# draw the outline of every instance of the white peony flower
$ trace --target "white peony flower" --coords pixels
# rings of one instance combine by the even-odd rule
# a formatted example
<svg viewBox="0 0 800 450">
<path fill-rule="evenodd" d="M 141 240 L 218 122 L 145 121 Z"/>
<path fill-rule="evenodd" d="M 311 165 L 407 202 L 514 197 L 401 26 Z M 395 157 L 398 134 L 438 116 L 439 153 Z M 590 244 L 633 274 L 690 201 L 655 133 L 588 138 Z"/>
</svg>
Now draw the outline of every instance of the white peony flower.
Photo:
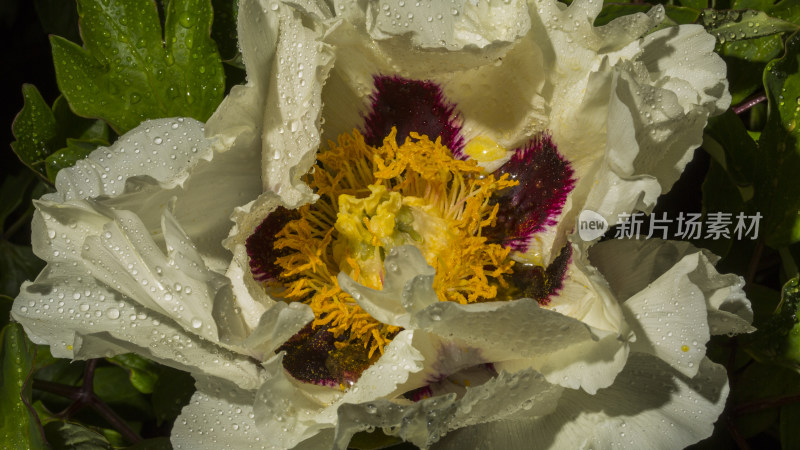
<svg viewBox="0 0 800 450">
<path fill-rule="evenodd" d="M 707 117 L 729 107 L 724 63 L 713 52 L 714 39 L 696 25 L 647 32 L 663 19 L 662 7 L 593 27 L 601 1 L 577 0 L 569 7 L 552 1 L 428 2 L 389 1 L 345 2 L 241 0 L 238 32 L 249 83 L 233 90 L 206 126 L 189 119 L 151 120 L 58 175 L 57 192 L 39 199 L 33 225 L 33 250 L 49 264 L 35 282 L 24 284 L 11 312 L 36 343 L 49 344 L 55 356 L 81 359 L 132 352 L 193 373 L 199 389 L 176 423 L 172 440 L 176 449 L 345 448 L 354 433 L 378 428 L 425 448 L 536 448 L 685 446 L 709 436 L 727 398 L 726 370 L 704 357 L 710 335 L 749 332 L 752 313 L 738 276 L 717 274 L 714 256 L 685 244 L 660 241 L 610 241 L 593 246 L 572 235 L 577 213 L 587 208 L 614 222 L 619 212 L 651 211 L 657 196 L 671 188 L 700 141 Z"/>
</svg>

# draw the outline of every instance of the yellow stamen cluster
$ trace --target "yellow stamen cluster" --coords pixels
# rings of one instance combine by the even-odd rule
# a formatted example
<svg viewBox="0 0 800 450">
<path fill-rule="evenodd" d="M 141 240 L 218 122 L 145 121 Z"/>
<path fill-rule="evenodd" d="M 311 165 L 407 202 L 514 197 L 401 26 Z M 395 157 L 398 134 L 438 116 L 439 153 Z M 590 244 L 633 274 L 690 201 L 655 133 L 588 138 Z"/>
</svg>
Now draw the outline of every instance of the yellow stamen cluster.
<svg viewBox="0 0 800 450">
<path fill-rule="evenodd" d="M 383 257 L 394 245 L 415 244 L 436 271 L 434 286 L 440 300 L 467 303 L 490 300 L 496 296 L 498 285 L 505 286 L 504 275 L 511 273 L 513 262 L 509 257 L 510 250 L 496 244 L 487 244 L 480 231 L 495 224 L 498 207 L 489 201 L 494 192 L 516 184 L 505 175 L 497 179 L 490 175 L 485 176 L 475 162 L 455 160 L 447 147 L 414 133 L 398 147 L 394 130 L 379 149 L 368 146 L 356 130 L 353 135 L 341 135 L 336 143 L 330 142 L 330 148 L 318 155 L 318 162 L 305 181 L 321 196 L 315 204 L 301 207 L 299 219 L 289 222 L 277 236 L 275 248 L 293 250 L 288 255 L 277 259 L 277 263 L 283 270 L 280 280 L 285 289 L 280 296 L 290 301 L 302 301 L 310 305 L 315 314 L 314 327 L 326 326 L 337 338 L 344 335 L 348 338 L 340 346 L 358 342 L 370 349 L 369 356 L 383 349 L 400 329 L 377 321 L 364 311 L 338 284 L 336 276 L 342 270 L 360 283 L 380 290 L 383 280 Z"/>
</svg>

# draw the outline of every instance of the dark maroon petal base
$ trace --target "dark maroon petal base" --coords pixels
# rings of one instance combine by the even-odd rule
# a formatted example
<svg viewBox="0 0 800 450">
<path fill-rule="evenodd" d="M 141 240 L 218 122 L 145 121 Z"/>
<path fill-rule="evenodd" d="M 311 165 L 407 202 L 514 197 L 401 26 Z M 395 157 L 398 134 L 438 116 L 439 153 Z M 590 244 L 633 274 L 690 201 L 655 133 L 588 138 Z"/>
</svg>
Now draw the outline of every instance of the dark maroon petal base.
<svg viewBox="0 0 800 450">
<path fill-rule="evenodd" d="M 460 154 L 464 144 L 454 106 L 447 103 L 439 86 L 433 82 L 407 79 L 395 76 L 385 76 L 379 75 L 374 77 L 375 90 L 371 97 L 371 112 L 365 117 L 364 134 L 367 144 L 376 147 L 381 146 L 385 137 L 389 135 L 393 127 L 397 128 L 397 144 L 402 145 L 411 132 L 416 132 L 434 141 L 440 136 L 442 144 L 446 146 L 456 155 Z"/>
<path fill-rule="evenodd" d="M 550 303 L 550 297 L 556 293 L 563 287 L 563 283 L 572 253 L 572 246 L 567 244 L 553 262 L 546 268 L 539 266 L 520 264 L 515 264 L 512 275 L 506 279 L 510 287 L 505 292 L 497 294 L 501 298 L 511 299 L 522 298 L 529 298 L 537 300 L 542 306 Z"/>
<path fill-rule="evenodd" d="M 255 279 L 259 281 L 265 281 L 278 278 L 282 270 L 275 262 L 278 257 L 284 256 L 289 250 L 274 250 L 277 233 L 281 231 L 287 223 L 299 217 L 299 212 L 282 207 L 278 207 L 275 211 L 269 214 L 265 220 L 258 226 L 254 232 L 246 241 L 246 249 L 248 254 L 251 271 Z"/>
<path fill-rule="evenodd" d="M 275 351 L 286 351 L 283 361 L 284 368 L 296 379 L 314 384 L 333 387 L 338 386 L 338 382 L 334 378 L 326 365 L 328 354 L 335 348 L 334 343 L 335 339 L 332 333 L 328 332 L 325 326 L 314 331 L 310 323 Z"/>
<path fill-rule="evenodd" d="M 321 386 L 337 387 L 341 385 L 348 386 L 356 382 L 363 371 L 371 365 L 378 357 L 378 353 L 369 358 L 367 349 L 360 345 L 352 343 L 340 349 L 336 347 L 335 342 L 346 342 L 345 336 L 340 336 L 337 340 L 326 325 L 315 329 L 309 324 L 278 348 L 275 352 L 286 351 L 282 366 L 296 379 Z"/>
<path fill-rule="evenodd" d="M 534 233 L 541 231 L 547 226 L 555 225 L 567 196 L 574 186 L 573 171 L 568 162 L 561 157 L 549 135 L 543 134 L 528 143 L 524 148 L 516 150 L 515 155 L 494 173 L 495 178 L 508 173 L 510 178 L 519 182 L 517 186 L 505 189 L 497 194 L 497 202 L 499 206 L 497 225 L 486 230 L 484 234 L 492 241 L 500 243 L 516 251 L 525 252 Z"/>
</svg>

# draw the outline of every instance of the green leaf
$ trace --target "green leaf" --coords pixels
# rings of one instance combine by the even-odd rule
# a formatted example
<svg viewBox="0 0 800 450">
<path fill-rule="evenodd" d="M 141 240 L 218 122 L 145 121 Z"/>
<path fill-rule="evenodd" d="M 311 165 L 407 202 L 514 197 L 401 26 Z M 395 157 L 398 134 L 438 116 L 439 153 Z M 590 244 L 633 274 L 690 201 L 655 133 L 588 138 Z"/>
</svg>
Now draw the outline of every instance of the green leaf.
<svg viewBox="0 0 800 450">
<path fill-rule="evenodd" d="M 703 146 L 711 155 L 730 175 L 737 185 L 742 189 L 752 188 L 754 176 L 754 166 L 758 153 L 757 145 L 748 132 L 740 118 L 733 111 L 729 110 L 722 115 L 711 118 L 705 131 L 706 135 Z M 742 191 L 742 198 L 747 201 L 752 196 L 752 192 L 748 193 Z"/>
<path fill-rule="evenodd" d="M 707 0 L 679 0 L 680 5 L 686 7 L 698 10 L 702 10 L 708 6 Z"/>
<path fill-rule="evenodd" d="M 19 288 L 23 281 L 28 280 L 33 280 L 46 264 L 33 254 L 31 247 L 14 244 L 4 240 L 0 240 L 0 294 L 15 297 L 19 292 Z"/>
<path fill-rule="evenodd" d="M 95 370 L 94 385 L 94 391 L 96 395 L 110 406 L 123 417 L 135 419 L 140 421 L 149 418 L 153 418 L 153 412 L 150 403 L 141 392 L 134 388 L 129 379 L 129 374 L 124 369 L 114 366 L 99 367 Z"/>
<path fill-rule="evenodd" d="M 167 422 L 175 420 L 181 412 L 182 408 L 188 404 L 195 390 L 194 380 L 188 373 L 164 366 L 160 366 L 158 381 L 154 387 L 152 398 L 152 403 L 154 412 L 159 423 Z"/>
<path fill-rule="evenodd" d="M 213 11 L 214 15 L 211 33 L 212 38 L 216 41 L 222 59 L 226 61 L 233 60 L 239 54 L 237 34 L 238 0 L 212 0 Z"/>
<path fill-rule="evenodd" d="M 22 88 L 24 102 L 23 109 L 19 112 L 12 125 L 12 130 L 16 140 L 11 143 L 11 147 L 24 164 L 41 175 L 45 175 L 44 160 L 53 150 L 57 142 L 58 132 L 52 111 L 44 100 L 36 87 L 26 83 Z"/>
<path fill-rule="evenodd" d="M 25 195 L 34 179 L 33 175 L 28 170 L 20 173 L 7 176 L 0 185 L 0 231 L 5 231 L 5 221 L 22 203 L 24 199 L 27 200 Z"/>
<path fill-rule="evenodd" d="M 733 105 L 740 103 L 748 97 L 763 88 L 763 73 L 766 63 L 779 56 L 783 49 L 783 41 L 780 35 L 774 35 L 754 39 L 726 42 L 718 46 L 718 51 L 729 67 L 728 76 Z"/>
<path fill-rule="evenodd" d="M 712 160 L 706 177 L 702 185 L 703 201 L 703 209 L 705 213 L 715 212 L 731 213 L 735 219 L 737 213 L 744 210 L 744 204 L 739 190 L 727 171 L 717 162 Z M 729 253 L 734 240 L 728 239 L 702 239 L 696 244 L 710 250 L 715 254 L 724 257 Z"/>
<path fill-rule="evenodd" d="M 709 33 L 715 36 L 720 43 L 745 39 L 749 39 L 776 34 L 788 31 L 792 32 L 800 29 L 799 25 L 771 16 L 762 11 L 752 10 L 737 10 L 719 11 L 711 9 L 705 9 L 701 16 L 703 24 Z"/>
<path fill-rule="evenodd" d="M 108 361 L 119 366 L 124 369 L 129 373 L 129 378 L 131 383 L 139 392 L 147 394 L 152 393 L 159 377 L 159 365 L 153 362 L 135 354 L 124 354 L 108 358 Z"/>
<path fill-rule="evenodd" d="M 24 105 L 12 126 L 16 141 L 10 145 L 23 163 L 37 173 L 53 181 L 58 170 L 66 165 L 49 167 L 48 158 L 60 158 L 51 156 L 58 150 L 69 146 L 68 138 L 79 138 L 84 142 L 91 142 L 94 146 L 109 144 L 109 128 L 103 121 L 81 118 L 74 114 L 63 96 L 57 98 L 51 110 L 34 85 L 23 85 Z M 72 160 L 70 165 L 77 161 Z"/>
<path fill-rule="evenodd" d="M 57 98 L 53 104 L 52 109 L 60 139 L 59 143 L 63 143 L 68 138 L 75 138 L 83 140 L 95 140 L 102 141 L 106 146 L 110 141 L 109 127 L 104 121 L 84 118 L 77 115 L 71 110 L 70 106 L 65 97 L 62 95 Z"/>
<path fill-rule="evenodd" d="M 58 421 L 53 421 L 44 426 L 48 442 L 56 449 L 83 450 L 110 450 L 112 447 L 102 435 L 86 427 L 73 423 Z"/>
<path fill-rule="evenodd" d="M 29 377 L 33 368 L 34 358 L 36 352 L 35 345 L 28 340 L 21 325 L 12 323 L 4 327 L 0 335 L 0 345 L 2 349 L 0 373 L 0 389 L 0 447 L 11 450 L 16 449 L 24 450 L 44 448 L 42 432 L 35 413 L 25 405 L 31 405 L 31 387 L 29 382 Z"/>
<path fill-rule="evenodd" d="M 780 415 L 780 435 L 782 448 L 787 450 L 800 448 L 800 434 L 798 431 L 797 427 L 800 422 L 800 403 L 795 403 L 781 407 Z"/>
<path fill-rule="evenodd" d="M 67 147 L 53 153 L 45 159 L 46 165 L 46 171 L 48 179 L 54 183 L 58 172 L 62 169 L 73 166 L 78 160 L 86 158 L 91 152 L 95 150 L 98 146 L 107 145 L 107 143 L 101 140 L 82 140 L 67 138 Z"/>
<path fill-rule="evenodd" d="M 785 56 L 768 64 L 764 74 L 764 81 L 769 101 L 769 113 L 767 122 L 759 141 L 759 156 L 756 160 L 755 185 L 755 196 L 756 208 L 765 218 L 761 232 L 769 246 L 777 248 L 800 240 L 800 151 L 798 145 L 800 113 L 800 74 L 797 70 L 800 66 L 800 33 L 796 33 L 787 40 Z"/>
<path fill-rule="evenodd" d="M 224 74 L 220 57 L 214 42 L 210 37 L 212 10 L 210 0 L 174 0 L 168 3 L 163 35 L 156 4 L 150 0 L 78 0 L 80 19 L 84 48 L 56 36 L 50 37 L 58 85 L 75 112 L 82 116 L 105 119 L 118 133 L 124 133 L 146 119 L 159 117 L 186 116 L 205 121 L 221 101 L 224 90 Z"/>
<path fill-rule="evenodd" d="M 745 348 L 756 360 L 781 365 L 796 370 L 800 370 L 800 322 L 797 315 L 800 307 L 800 280 L 793 278 L 784 285 L 781 297 L 781 302 L 776 313 L 762 324 L 756 332 L 744 338 Z"/>
</svg>

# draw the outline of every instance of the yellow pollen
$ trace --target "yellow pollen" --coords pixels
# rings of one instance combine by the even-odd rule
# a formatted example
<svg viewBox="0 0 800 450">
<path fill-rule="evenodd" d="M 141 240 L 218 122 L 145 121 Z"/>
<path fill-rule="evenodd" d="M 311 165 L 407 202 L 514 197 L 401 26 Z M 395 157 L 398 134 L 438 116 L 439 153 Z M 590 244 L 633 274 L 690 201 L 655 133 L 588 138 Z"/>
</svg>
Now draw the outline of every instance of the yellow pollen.
<svg viewBox="0 0 800 450">
<path fill-rule="evenodd" d="M 384 278 L 383 259 L 393 247 L 414 244 L 436 270 L 434 288 L 441 301 L 454 301 L 464 304 L 495 299 L 498 286 L 507 286 L 503 276 L 510 274 L 514 263 L 509 257 L 510 250 L 498 244 L 489 244 L 481 229 L 495 225 L 498 206 L 489 201 L 493 193 L 517 184 L 504 175 L 498 179 L 491 175 L 485 175 L 476 162 L 453 159 L 450 149 L 414 132 L 398 147 L 394 129 L 379 148 L 369 147 L 358 132 L 343 135 L 318 155 L 317 164 L 305 180 L 320 196 L 317 203 L 299 208 L 300 218 L 290 222 L 278 233 L 274 248 L 292 250 L 275 261 L 283 270 L 279 280 L 284 289 L 278 295 L 288 301 L 300 301 L 310 305 L 315 315 L 313 327 L 327 326 L 336 338 L 345 337 L 344 342 L 335 342 L 337 349 L 353 343 L 368 348 L 370 359 L 376 351 L 381 352 L 401 328 L 379 322 L 370 316 L 338 285 L 337 274 L 342 271 L 358 282 L 373 289 L 382 289 Z"/>
<path fill-rule="evenodd" d="M 684 344 L 681 348 L 682 351 L 684 352 L 688 352 L 690 348 L 689 346 L 685 345 Z"/>
<path fill-rule="evenodd" d="M 468 155 L 471 158 L 481 163 L 487 163 L 497 161 L 507 157 L 509 151 L 487 136 L 477 136 L 469 141 L 464 148 L 464 153 Z"/>
</svg>

